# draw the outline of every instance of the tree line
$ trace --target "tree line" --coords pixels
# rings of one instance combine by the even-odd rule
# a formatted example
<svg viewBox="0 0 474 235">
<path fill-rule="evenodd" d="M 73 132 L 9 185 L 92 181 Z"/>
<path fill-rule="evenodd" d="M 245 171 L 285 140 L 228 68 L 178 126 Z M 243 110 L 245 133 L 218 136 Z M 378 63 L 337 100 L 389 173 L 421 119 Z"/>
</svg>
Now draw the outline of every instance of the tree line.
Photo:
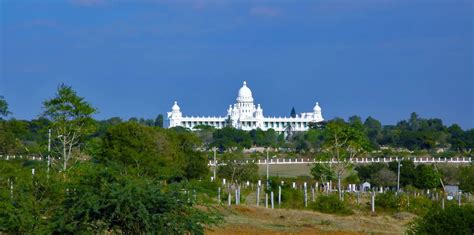
<svg viewBox="0 0 474 235">
<path fill-rule="evenodd" d="M 3 149 L 9 152 L 16 149 L 20 151 L 41 151 L 44 155 L 43 161 L 20 160 L 0 160 L 0 233 L 73 234 L 77 233 L 164 234 L 203 234 L 205 226 L 211 225 L 220 221 L 220 215 L 211 210 L 202 210 L 199 206 L 206 207 L 210 196 L 204 192 L 217 190 L 216 184 L 202 183 L 202 178 L 208 178 L 209 171 L 204 153 L 197 150 L 202 141 L 195 135 L 188 131 L 183 132 L 144 125 L 134 121 L 114 123 L 107 128 L 99 129 L 100 125 L 91 117 L 97 111 L 91 104 L 77 94 L 70 86 L 60 85 L 54 97 L 45 101 L 41 118 L 31 121 L 3 120 L 1 141 Z M 43 137 L 49 135 L 47 130 L 51 130 L 51 151 L 45 150 L 43 146 L 48 139 Z M 7 102 L 0 102 L 2 116 L 9 114 Z"/>
</svg>

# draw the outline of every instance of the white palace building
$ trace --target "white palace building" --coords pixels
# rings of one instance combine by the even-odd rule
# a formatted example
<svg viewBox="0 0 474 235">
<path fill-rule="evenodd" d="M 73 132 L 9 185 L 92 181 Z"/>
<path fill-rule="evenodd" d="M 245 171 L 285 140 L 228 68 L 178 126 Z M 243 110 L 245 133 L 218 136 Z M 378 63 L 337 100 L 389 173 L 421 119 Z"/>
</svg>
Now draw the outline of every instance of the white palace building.
<svg viewBox="0 0 474 235">
<path fill-rule="evenodd" d="M 168 121 L 170 128 L 179 126 L 193 130 L 194 127 L 203 125 L 212 126 L 219 129 L 228 126 L 232 126 L 235 128 L 249 131 L 250 130 L 259 128 L 263 130 L 273 129 L 278 132 L 297 131 L 307 131 L 309 128 L 308 124 L 322 122 L 323 120 L 321 109 L 317 101 L 312 112 L 302 113 L 293 117 L 265 117 L 260 104 L 255 105 L 251 90 L 247 86 L 245 80 L 238 93 L 238 96 L 234 105 L 230 105 L 227 111 L 227 116 L 215 117 L 183 116 L 177 102 L 175 101 L 172 107 L 172 111 L 167 113 Z"/>
</svg>

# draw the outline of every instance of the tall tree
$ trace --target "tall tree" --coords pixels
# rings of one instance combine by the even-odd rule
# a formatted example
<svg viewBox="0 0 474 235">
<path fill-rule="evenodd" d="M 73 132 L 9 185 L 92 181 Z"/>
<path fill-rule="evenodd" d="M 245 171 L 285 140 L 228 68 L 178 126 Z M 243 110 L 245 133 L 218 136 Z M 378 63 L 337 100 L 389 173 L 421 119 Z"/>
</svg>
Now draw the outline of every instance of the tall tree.
<svg viewBox="0 0 474 235">
<path fill-rule="evenodd" d="M 296 116 L 296 112 L 294 107 L 293 106 L 290 114 L 290 117 L 295 118 Z"/>
<path fill-rule="evenodd" d="M 368 137 L 373 148 L 379 149 L 379 141 L 382 137 L 382 127 L 381 122 L 369 116 L 365 121 L 363 125 L 366 130 Z"/>
<path fill-rule="evenodd" d="M 336 175 L 329 164 L 325 163 L 320 163 L 322 164 L 314 164 L 312 168 L 311 169 L 311 174 L 316 180 L 320 180 L 320 183 L 325 183 L 336 179 Z"/>
<path fill-rule="evenodd" d="M 367 137 L 359 128 L 352 127 L 340 119 L 335 119 L 328 123 L 325 128 L 325 142 L 323 146 L 323 151 L 333 160 L 337 161 L 337 163 L 331 165 L 338 179 L 338 189 L 340 198 L 342 201 L 342 193 L 341 180 L 347 171 L 351 166 L 349 159 L 357 157 L 366 152 L 369 148 Z"/>
<path fill-rule="evenodd" d="M 60 154 L 63 165 L 63 170 L 67 170 L 68 163 L 73 157 L 73 148 L 77 147 L 81 142 L 84 136 L 93 132 L 94 128 L 92 116 L 98 111 L 90 105 L 83 97 L 78 96 L 71 86 L 60 84 L 57 90 L 56 96 L 50 100 L 46 100 L 43 104 L 44 108 L 43 116 L 51 121 L 51 126 L 55 137 L 59 138 L 60 146 Z"/>
<path fill-rule="evenodd" d="M 159 114 L 155 120 L 154 125 L 155 126 L 163 128 L 164 126 L 164 118 L 162 114 Z"/>
<path fill-rule="evenodd" d="M 10 113 L 11 115 L 11 113 L 8 108 L 8 104 L 4 98 L 4 97 L 0 95 L 0 118 L 1 120 L 2 116 L 5 117 L 9 115 Z"/>
<path fill-rule="evenodd" d="M 382 169 L 378 171 L 371 176 L 372 179 L 372 183 L 380 187 L 394 186 L 396 185 L 397 175 L 392 171 L 386 168 L 382 168 Z"/>
</svg>

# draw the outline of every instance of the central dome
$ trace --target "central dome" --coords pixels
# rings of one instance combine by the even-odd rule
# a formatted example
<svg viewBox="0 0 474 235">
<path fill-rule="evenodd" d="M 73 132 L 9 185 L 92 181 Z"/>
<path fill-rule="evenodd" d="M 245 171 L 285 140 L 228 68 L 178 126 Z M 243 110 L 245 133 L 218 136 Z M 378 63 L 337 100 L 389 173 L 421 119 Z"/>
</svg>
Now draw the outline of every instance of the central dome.
<svg viewBox="0 0 474 235">
<path fill-rule="evenodd" d="M 253 99 L 251 90 L 247 87 L 246 82 L 245 80 L 243 83 L 243 85 L 239 90 L 237 100 L 237 102 L 253 102 Z"/>
</svg>

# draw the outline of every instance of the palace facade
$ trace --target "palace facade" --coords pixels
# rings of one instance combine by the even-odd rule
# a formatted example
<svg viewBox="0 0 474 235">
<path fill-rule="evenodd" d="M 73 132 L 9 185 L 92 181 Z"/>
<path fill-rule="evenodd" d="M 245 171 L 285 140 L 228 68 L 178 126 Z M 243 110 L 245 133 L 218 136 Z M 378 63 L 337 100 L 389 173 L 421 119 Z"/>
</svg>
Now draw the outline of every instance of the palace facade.
<svg viewBox="0 0 474 235">
<path fill-rule="evenodd" d="M 172 107 L 172 111 L 167 113 L 168 121 L 168 128 L 181 126 L 193 130 L 194 127 L 203 125 L 212 126 L 219 129 L 228 126 L 232 126 L 235 128 L 249 131 L 255 129 L 259 128 L 263 130 L 273 129 L 278 132 L 299 131 L 307 131 L 309 128 L 309 123 L 315 123 L 322 122 L 323 120 L 321 109 L 317 101 L 312 112 L 307 112 L 298 114 L 293 117 L 265 117 L 263 113 L 263 109 L 259 104 L 256 106 L 253 99 L 252 92 L 247 86 L 245 80 L 242 87 L 239 90 L 235 105 L 229 105 L 226 116 L 212 117 L 196 116 L 183 116 L 183 115 L 177 102 L 175 101 Z"/>
</svg>

